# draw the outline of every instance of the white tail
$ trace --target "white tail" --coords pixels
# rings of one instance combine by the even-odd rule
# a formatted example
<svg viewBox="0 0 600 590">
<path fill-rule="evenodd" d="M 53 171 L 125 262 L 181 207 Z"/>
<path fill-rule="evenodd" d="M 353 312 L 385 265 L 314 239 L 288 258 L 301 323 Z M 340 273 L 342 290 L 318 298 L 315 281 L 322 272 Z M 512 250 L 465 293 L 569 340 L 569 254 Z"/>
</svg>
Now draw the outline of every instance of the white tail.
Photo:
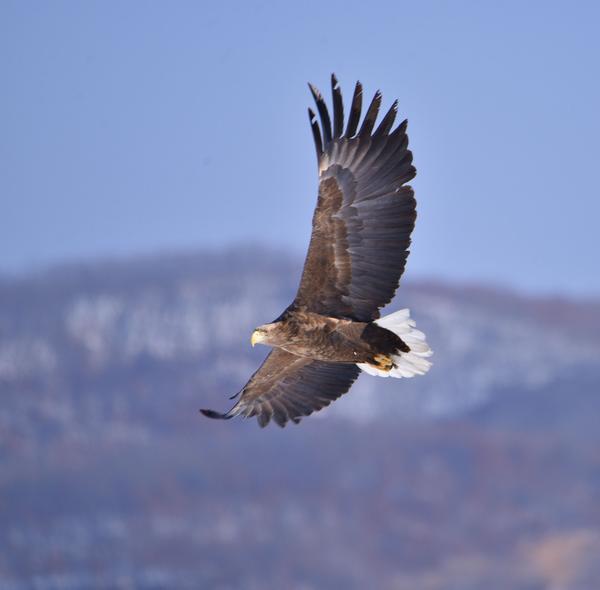
<svg viewBox="0 0 600 590">
<path fill-rule="evenodd" d="M 384 377 L 411 377 L 425 374 L 431 366 L 431 362 L 425 359 L 433 354 L 426 341 L 424 333 L 415 328 L 415 322 L 410 317 L 410 309 L 403 309 L 376 320 L 374 323 L 395 333 L 406 343 L 411 351 L 392 356 L 395 366 L 389 371 L 384 371 L 366 363 L 356 364 L 365 372 L 372 375 Z"/>
</svg>

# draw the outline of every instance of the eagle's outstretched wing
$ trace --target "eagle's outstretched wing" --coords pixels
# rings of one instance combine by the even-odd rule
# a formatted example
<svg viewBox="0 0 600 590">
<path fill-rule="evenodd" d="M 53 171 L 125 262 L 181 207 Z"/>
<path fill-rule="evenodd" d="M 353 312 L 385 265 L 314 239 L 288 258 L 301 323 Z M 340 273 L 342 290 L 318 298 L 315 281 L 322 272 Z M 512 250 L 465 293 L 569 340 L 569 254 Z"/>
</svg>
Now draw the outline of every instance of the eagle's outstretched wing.
<svg viewBox="0 0 600 590">
<path fill-rule="evenodd" d="M 373 132 L 381 101 L 381 93 L 375 94 L 359 130 L 362 100 L 362 85 L 357 82 L 345 132 L 342 97 L 336 78 L 332 74 L 333 110 L 333 127 L 325 102 L 317 89 L 310 85 L 321 121 L 322 131 L 313 112 L 308 109 L 317 153 L 320 180 L 318 201 L 313 220 L 312 236 L 297 296 L 290 308 L 302 308 L 332 317 L 343 317 L 361 321 L 371 321 L 379 317 L 379 309 L 392 299 L 404 269 L 416 216 L 416 204 L 411 187 L 404 184 L 416 175 L 406 133 L 406 120 L 391 132 L 397 110 L 396 101 Z"/>
<path fill-rule="evenodd" d="M 271 418 L 280 426 L 284 426 L 288 420 L 298 423 L 301 418 L 321 409 L 326 406 L 346 392 L 359 375 L 360 370 L 355 364 L 330 363 L 322 362 L 296 356 L 281 349 L 274 349 L 240 392 L 240 398 L 231 410 L 223 414 L 210 410 L 200 410 L 204 415 L 213 418 L 227 419 L 239 415 L 247 417 L 256 416 L 260 427 L 266 426 Z"/>
</svg>

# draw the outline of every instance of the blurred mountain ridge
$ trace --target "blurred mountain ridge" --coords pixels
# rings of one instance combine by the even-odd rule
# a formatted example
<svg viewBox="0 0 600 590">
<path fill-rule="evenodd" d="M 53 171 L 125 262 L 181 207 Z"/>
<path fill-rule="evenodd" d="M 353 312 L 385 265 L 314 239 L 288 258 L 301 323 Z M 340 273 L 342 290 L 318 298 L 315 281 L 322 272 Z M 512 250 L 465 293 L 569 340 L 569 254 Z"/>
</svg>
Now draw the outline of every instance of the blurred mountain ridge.
<svg viewBox="0 0 600 590">
<path fill-rule="evenodd" d="M 600 546 L 600 428 L 600 302 L 524 296 L 505 289 L 424 281 L 403 281 L 397 297 L 387 310 L 409 307 L 435 352 L 431 373 L 411 380 L 385 380 L 363 375 L 347 395 L 295 427 L 259 429 L 254 421 L 211 422 L 198 415 L 198 407 L 225 409 L 268 351 L 249 347 L 251 329 L 276 317 L 295 295 L 302 260 L 254 245 L 215 252 L 173 254 L 66 266 L 0 282 L 0 498 L 0 588 L 311 588 L 488 589 L 590 589 L 600 580 L 596 556 Z"/>
</svg>

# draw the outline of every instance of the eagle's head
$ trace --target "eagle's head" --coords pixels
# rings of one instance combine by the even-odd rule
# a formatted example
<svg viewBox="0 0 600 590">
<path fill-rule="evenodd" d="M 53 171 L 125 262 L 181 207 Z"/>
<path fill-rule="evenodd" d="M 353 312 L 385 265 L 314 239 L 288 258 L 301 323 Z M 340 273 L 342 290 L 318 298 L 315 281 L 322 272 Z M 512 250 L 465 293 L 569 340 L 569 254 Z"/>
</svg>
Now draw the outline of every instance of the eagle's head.
<svg viewBox="0 0 600 590">
<path fill-rule="evenodd" d="M 281 324 L 280 322 L 273 322 L 275 323 L 265 324 L 258 327 L 252 332 L 251 341 L 252 346 L 258 343 L 269 345 L 278 345 L 282 341 Z"/>
</svg>

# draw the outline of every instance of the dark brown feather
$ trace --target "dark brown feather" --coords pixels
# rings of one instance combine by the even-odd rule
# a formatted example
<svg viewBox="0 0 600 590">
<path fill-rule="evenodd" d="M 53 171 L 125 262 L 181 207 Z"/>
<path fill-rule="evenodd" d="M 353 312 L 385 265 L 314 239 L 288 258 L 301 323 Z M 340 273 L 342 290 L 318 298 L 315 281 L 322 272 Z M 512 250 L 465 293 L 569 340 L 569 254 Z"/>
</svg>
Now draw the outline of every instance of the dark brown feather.
<svg viewBox="0 0 600 590">
<path fill-rule="evenodd" d="M 333 101 L 334 120 L 333 129 L 333 137 L 337 139 L 342 135 L 343 131 L 344 116 L 342 94 L 337 80 L 334 73 L 331 76 L 331 81 Z"/>
<path fill-rule="evenodd" d="M 310 122 L 317 155 L 317 160 L 319 161 L 322 155 L 323 151 L 323 147 L 321 135 L 319 126 L 315 114 L 309 107 L 308 112 Z"/>
<path fill-rule="evenodd" d="M 377 91 L 374 96 L 365 116 L 363 123 L 359 132 L 359 136 L 369 136 L 371 133 L 377 118 L 382 98 L 380 91 Z"/>
<path fill-rule="evenodd" d="M 355 135 L 359 124 L 362 107 L 362 97 L 363 89 L 361 83 L 357 81 L 354 92 L 352 102 L 346 133 L 346 137 L 351 138 Z"/>
<path fill-rule="evenodd" d="M 332 138 L 331 123 L 328 110 L 323 98 L 319 90 L 311 84 L 308 85 L 315 101 L 321 122 L 321 125 L 323 133 L 323 139 L 325 144 L 331 142 Z"/>
</svg>

